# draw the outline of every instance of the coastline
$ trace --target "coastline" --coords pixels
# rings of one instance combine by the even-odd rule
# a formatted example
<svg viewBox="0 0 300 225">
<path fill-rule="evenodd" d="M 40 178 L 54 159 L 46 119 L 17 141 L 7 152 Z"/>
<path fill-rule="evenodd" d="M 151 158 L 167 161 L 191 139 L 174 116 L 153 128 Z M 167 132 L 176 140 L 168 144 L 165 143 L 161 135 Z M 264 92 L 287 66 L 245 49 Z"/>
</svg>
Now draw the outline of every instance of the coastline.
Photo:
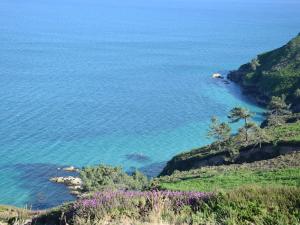
<svg viewBox="0 0 300 225">
<path fill-rule="evenodd" d="M 270 100 L 270 99 L 268 96 L 264 95 L 258 91 L 256 87 L 251 88 L 244 85 L 243 86 L 242 78 L 243 74 L 238 70 L 231 70 L 227 75 L 227 79 L 235 83 L 240 87 L 243 94 L 248 98 L 260 106 L 265 108 Z"/>
<path fill-rule="evenodd" d="M 68 167 L 66 164 L 66 167 L 57 167 L 56 170 L 58 172 L 60 171 L 65 173 L 65 175 L 50 176 L 50 177 L 46 178 L 51 181 L 54 185 L 61 186 L 65 187 L 67 191 L 70 195 L 75 197 L 75 199 L 81 196 L 81 185 L 77 185 L 79 183 L 73 184 L 68 181 L 72 180 L 76 180 L 74 181 L 77 182 L 78 174 L 81 171 L 77 168 L 72 168 L 72 165 L 70 171 L 68 171 Z M 236 97 L 242 102 L 250 103 L 251 104 L 256 103 L 252 101 L 246 96 L 242 95 L 239 91 L 240 87 L 237 87 L 234 83 L 230 84 L 226 83 L 229 81 L 226 78 L 226 73 L 222 73 L 223 77 L 223 79 L 215 79 L 219 84 L 230 89 L 231 87 L 230 95 L 232 95 Z M 156 163 L 155 163 L 156 162 L 150 164 L 150 165 L 146 167 L 142 166 L 141 168 L 144 169 L 150 167 L 152 168 L 152 164 L 156 167 L 156 164 L 160 164 L 159 165 L 158 167 L 162 167 L 163 170 L 163 168 L 160 162 Z M 177 154 L 184 151 L 188 151 L 192 148 L 185 148 L 171 156 L 172 157 Z M 42 209 L 46 209 L 53 208 L 51 207 L 53 206 L 45 208 L 41 208 Z M 156 175 L 160 175 L 159 174 L 158 170 Z M 207 145 L 203 142 L 203 146 Z M 40 210 L 40 208 L 38 208 L 35 210 Z M 74 173 L 72 174 L 67 175 L 69 174 L 68 173 Z M 167 160 L 164 164 L 166 165 Z M 52 180 L 51 179 L 51 178 L 56 178 Z M 214 78 L 209 78 L 212 79 Z"/>
</svg>

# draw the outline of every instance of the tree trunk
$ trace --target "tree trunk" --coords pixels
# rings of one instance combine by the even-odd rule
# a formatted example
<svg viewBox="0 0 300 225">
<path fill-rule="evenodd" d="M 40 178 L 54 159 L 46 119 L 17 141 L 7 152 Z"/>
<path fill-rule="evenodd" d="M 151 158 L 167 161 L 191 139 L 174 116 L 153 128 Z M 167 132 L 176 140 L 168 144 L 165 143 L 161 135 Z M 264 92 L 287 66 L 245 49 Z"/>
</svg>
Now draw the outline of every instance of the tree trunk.
<svg viewBox="0 0 300 225">
<path fill-rule="evenodd" d="M 245 125 L 246 137 L 246 142 L 248 142 L 248 133 L 247 122 L 247 118 L 245 118 L 244 121 L 245 121 Z"/>
</svg>

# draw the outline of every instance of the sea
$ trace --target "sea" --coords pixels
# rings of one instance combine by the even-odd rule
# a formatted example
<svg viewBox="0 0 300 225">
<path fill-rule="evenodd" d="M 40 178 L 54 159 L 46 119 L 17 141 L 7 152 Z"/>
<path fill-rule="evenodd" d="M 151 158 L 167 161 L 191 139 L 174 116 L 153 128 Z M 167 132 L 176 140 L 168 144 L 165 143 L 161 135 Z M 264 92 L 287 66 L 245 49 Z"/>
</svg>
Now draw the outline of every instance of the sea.
<svg viewBox="0 0 300 225">
<path fill-rule="evenodd" d="M 51 183 L 48 178 L 59 175 L 68 175 L 59 168 L 72 165 L 80 168 L 100 164 L 120 166 L 126 171 L 140 170 L 150 176 L 156 176 L 168 160 L 178 153 L 202 146 L 211 142 L 206 136 L 211 116 L 217 116 L 223 121 L 227 120 L 226 114 L 235 106 L 245 107 L 255 113 L 253 120 L 261 122 L 263 109 L 244 96 L 238 86 L 223 79 L 212 79 L 212 74 L 217 72 L 224 75 L 252 59 L 258 54 L 281 46 L 300 32 L 300 0 L 294 0 L 22 0 L 0 0 L 0 203 L 35 209 L 49 208 L 74 199 L 63 185 Z"/>
</svg>

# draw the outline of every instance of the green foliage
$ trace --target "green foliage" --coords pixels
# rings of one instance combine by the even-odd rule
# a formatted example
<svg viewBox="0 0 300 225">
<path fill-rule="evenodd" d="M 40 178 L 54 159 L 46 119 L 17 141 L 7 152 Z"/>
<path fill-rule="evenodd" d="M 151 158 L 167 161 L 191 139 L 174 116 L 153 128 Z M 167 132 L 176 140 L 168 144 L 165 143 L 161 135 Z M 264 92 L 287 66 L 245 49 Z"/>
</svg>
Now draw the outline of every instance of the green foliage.
<svg viewBox="0 0 300 225">
<path fill-rule="evenodd" d="M 282 126 L 286 121 L 286 116 L 291 115 L 290 107 L 291 106 L 286 103 L 286 96 L 284 95 L 280 96 L 282 97 L 273 96 L 271 99 L 271 100 L 268 105 L 268 110 L 266 121 L 267 121 L 267 125 L 270 127 Z"/>
<path fill-rule="evenodd" d="M 268 171 L 252 170 L 241 168 L 241 169 L 218 171 L 218 169 L 212 169 L 204 171 L 197 176 L 190 178 L 185 177 L 181 180 L 166 182 L 162 181 L 159 187 L 162 189 L 176 190 L 189 191 L 204 191 L 223 190 L 227 190 L 232 189 L 236 187 L 247 185 L 275 186 L 279 186 L 283 185 L 300 187 L 300 168 L 280 169 L 272 170 Z"/>
<path fill-rule="evenodd" d="M 228 118 L 229 118 L 231 123 L 239 122 L 240 120 L 244 120 L 246 125 L 248 120 L 252 117 L 253 114 L 248 110 L 244 108 L 240 107 L 234 107 L 229 113 Z"/>
<path fill-rule="evenodd" d="M 274 145 L 274 151 L 276 151 L 275 145 L 278 143 L 282 143 L 286 145 L 292 144 L 293 145 L 300 145 L 300 121 L 298 121 L 300 117 L 298 114 L 291 114 L 273 118 L 277 124 L 276 126 L 270 126 L 265 128 L 261 128 L 256 124 L 250 121 L 248 115 L 251 114 L 244 109 L 238 108 L 234 108 L 231 112 L 229 116 L 232 122 L 238 121 L 241 117 L 242 114 L 247 119 L 243 127 L 239 129 L 238 134 L 229 138 L 228 141 L 219 142 L 215 142 L 209 145 L 179 154 L 173 157 L 167 164 L 160 175 L 170 175 L 176 170 L 183 171 L 209 165 L 208 163 L 212 157 L 219 156 L 220 160 L 224 159 L 222 163 L 233 163 L 235 159 L 239 154 L 240 151 L 249 147 L 261 146 L 264 144 L 270 146 Z M 281 126 L 277 126 L 281 118 L 283 121 Z M 290 123 L 285 122 L 291 120 L 297 122 Z"/>
<path fill-rule="evenodd" d="M 124 172 L 121 167 L 114 167 L 103 165 L 99 165 L 99 166 L 83 168 L 84 169 L 80 172 L 80 176 L 83 182 L 84 191 L 96 191 L 110 189 L 117 189 L 128 190 L 126 189 L 135 190 L 143 190 L 148 184 L 148 178 L 138 171 L 134 172 L 131 176 Z"/>
<path fill-rule="evenodd" d="M 223 149 L 222 148 L 222 143 L 226 143 L 229 139 L 231 134 L 231 130 L 230 126 L 226 123 L 224 122 L 220 123 L 218 119 L 216 117 L 212 117 L 211 120 L 211 124 L 207 135 L 209 139 L 210 138 L 213 138 L 217 141 L 215 142 L 218 147 L 219 150 Z"/>
<path fill-rule="evenodd" d="M 252 163 L 235 164 L 227 165 L 204 167 L 186 171 L 176 171 L 169 176 L 164 176 L 154 179 L 153 183 L 155 188 L 190 191 L 190 190 L 203 191 L 210 191 L 218 189 L 231 189 L 231 188 L 247 184 L 276 185 L 283 185 L 300 186 L 300 151 L 288 154 L 279 156 L 273 159 L 257 161 Z"/>
<path fill-rule="evenodd" d="M 253 128 L 255 125 L 254 123 L 249 121 L 253 115 L 250 111 L 244 108 L 240 107 L 234 107 L 229 113 L 228 118 L 229 118 L 231 123 L 235 123 L 241 121 L 239 120 L 244 120 L 244 126 L 240 129 L 239 130 L 239 134 L 244 136 L 245 138 L 245 143 L 247 143 L 249 141 L 249 137 L 248 139 L 249 133 L 248 135 L 249 130 Z"/>
<path fill-rule="evenodd" d="M 220 193 L 216 199 L 208 203 L 208 209 L 210 213 L 215 215 L 215 224 L 234 225 L 257 224 L 287 225 L 285 224 L 294 225 L 299 224 L 300 220 L 300 211 L 299 206 L 300 188 L 292 188 L 284 187 L 280 188 L 270 187 L 266 188 L 253 186 L 251 187 L 245 187 L 226 193 Z"/>
<path fill-rule="evenodd" d="M 256 124 L 254 124 L 251 129 L 250 138 L 252 142 L 256 145 L 258 144 L 260 147 L 260 148 L 262 147 L 262 143 L 266 143 L 270 142 L 271 138 L 271 137 L 267 132 L 266 130 L 261 128 L 261 127 Z"/>
<path fill-rule="evenodd" d="M 290 104 L 289 106 L 286 102 L 286 97 L 287 96 L 283 95 L 280 97 L 276 96 L 272 96 L 271 100 L 268 105 L 269 113 L 277 116 L 281 116 L 291 114 L 290 110 Z"/>
<path fill-rule="evenodd" d="M 253 94 L 262 96 L 270 99 L 273 96 L 280 96 L 283 94 L 287 96 L 289 104 L 290 103 L 296 104 L 297 99 L 293 98 L 294 93 L 296 93 L 300 86 L 300 34 L 288 43 L 280 48 L 274 50 L 260 55 L 249 63 L 240 67 L 238 71 L 233 72 L 229 77 L 233 77 L 233 79 L 241 83 L 245 87 L 252 90 Z"/>
<path fill-rule="evenodd" d="M 275 127 L 271 127 L 266 129 L 266 132 L 272 137 L 272 141 L 275 142 L 284 142 L 293 144 L 293 143 L 297 144 L 300 143 L 300 121 L 297 121 L 299 122 L 285 124 L 281 126 Z"/>
</svg>

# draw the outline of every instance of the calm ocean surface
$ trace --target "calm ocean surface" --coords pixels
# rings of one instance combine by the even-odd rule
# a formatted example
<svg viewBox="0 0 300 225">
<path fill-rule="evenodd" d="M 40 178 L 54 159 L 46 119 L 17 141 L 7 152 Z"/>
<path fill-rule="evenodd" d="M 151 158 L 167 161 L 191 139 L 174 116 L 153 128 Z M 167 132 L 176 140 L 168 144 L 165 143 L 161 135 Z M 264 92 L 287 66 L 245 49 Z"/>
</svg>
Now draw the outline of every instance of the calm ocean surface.
<svg viewBox="0 0 300 225">
<path fill-rule="evenodd" d="M 248 61 L 258 53 L 278 47 L 300 32 L 300 1 L 292 0 L 115 0 L 0 0 L 0 189 L 0 204 L 29 205 L 35 208 L 48 208 L 72 199 L 64 186 L 49 183 L 48 178 L 59 173 L 57 168 L 67 165 L 81 166 L 102 163 L 122 166 L 127 170 L 139 167 L 149 174 L 157 173 L 164 162 L 177 153 L 209 143 L 205 136 L 210 116 L 215 115 L 225 119 L 225 114 L 235 105 L 245 106 L 257 113 L 256 120 L 260 120 L 261 109 L 245 100 L 236 86 L 210 78 L 213 72 L 231 70 Z"/>
</svg>

